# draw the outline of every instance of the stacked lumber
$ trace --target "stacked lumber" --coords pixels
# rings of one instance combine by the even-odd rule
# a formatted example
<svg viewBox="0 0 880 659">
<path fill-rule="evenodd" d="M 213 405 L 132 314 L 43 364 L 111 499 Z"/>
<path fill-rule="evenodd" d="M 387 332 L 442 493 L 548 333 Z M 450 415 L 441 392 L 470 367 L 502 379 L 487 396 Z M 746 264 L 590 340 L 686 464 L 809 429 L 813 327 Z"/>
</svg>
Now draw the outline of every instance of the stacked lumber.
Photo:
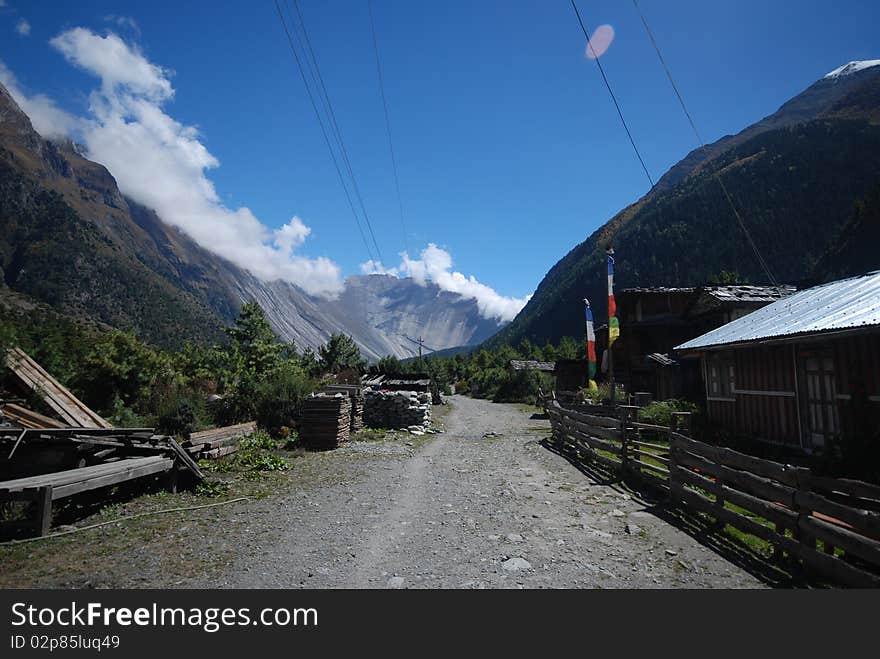
<svg viewBox="0 0 880 659">
<path fill-rule="evenodd" d="M 53 500 L 157 474 L 167 474 L 167 484 L 175 489 L 179 473 L 188 472 L 198 480 L 205 478 L 192 456 L 173 437 L 156 434 L 153 428 L 116 428 L 87 407 L 20 349 L 7 350 L 7 366 L 20 383 L 35 392 L 67 425 L 7 400 L 0 402 L 0 504 L 10 501 L 35 502 L 39 519 L 36 525 L 22 527 L 44 534 L 51 523 L 51 504 Z M 245 429 L 238 428 L 209 431 L 202 444 L 218 444 Z M 21 526 L 18 522 L 0 522 L 0 528 Z"/>
<path fill-rule="evenodd" d="M 364 390 L 362 386 L 356 385 L 330 385 L 323 388 L 324 393 L 341 393 L 346 394 L 350 397 L 352 406 L 351 415 L 350 430 L 351 434 L 360 431 L 364 426 Z"/>
<path fill-rule="evenodd" d="M 33 472 L 40 455 L 55 453 L 74 455 L 80 465 L 115 462 L 120 460 L 148 455 L 162 455 L 174 459 L 182 469 L 188 470 L 198 479 L 202 479 L 203 475 L 192 458 L 172 437 L 155 434 L 152 428 L 48 428 L 38 429 L 0 428 L 0 473 L 10 473 Z"/>
<path fill-rule="evenodd" d="M 426 392 L 404 391 L 381 391 L 367 390 L 365 394 L 364 421 L 367 426 L 373 428 L 402 429 L 419 429 L 423 431 L 431 424 L 430 395 Z"/>
<path fill-rule="evenodd" d="M 337 449 L 340 443 L 348 440 L 350 434 L 352 402 L 348 395 L 340 393 L 332 394 L 320 393 L 311 395 L 304 401 L 300 423 L 300 439 L 307 448 L 318 450 Z"/>
<path fill-rule="evenodd" d="M 0 416 L 15 425 L 24 428 L 34 429 L 57 428 L 64 428 L 63 424 L 51 418 L 23 407 L 14 403 L 4 403 L 0 408 Z"/>
<path fill-rule="evenodd" d="M 90 409 L 32 359 L 20 348 L 12 348 L 7 351 L 7 365 L 22 385 L 41 395 L 45 401 L 68 425 L 86 428 L 112 428 L 112 425 Z"/>
<path fill-rule="evenodd" d="M 232 453 L 238 450 L 241 438 L 256 431 L 256 421 L 249 422 L 191 433 L 188 440 L 183 443 L 184 448 L 191 456 L 210 459 L 216 459 Z"/>
</svg>

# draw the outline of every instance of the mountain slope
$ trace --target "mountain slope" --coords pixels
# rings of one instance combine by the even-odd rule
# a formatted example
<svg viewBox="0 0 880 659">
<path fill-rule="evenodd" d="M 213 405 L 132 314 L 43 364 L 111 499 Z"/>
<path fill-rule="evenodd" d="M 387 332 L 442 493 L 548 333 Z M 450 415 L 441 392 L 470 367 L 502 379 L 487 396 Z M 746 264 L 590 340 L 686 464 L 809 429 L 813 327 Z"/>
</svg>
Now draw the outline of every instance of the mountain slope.
<svg viewBox="0 0 880 659">
<path fill-rule="evenodd" d="M 301 347 L 318 347 L 334 332 L 347 332 L 357 341 L 366 357 L 373 359 L 389 354 L 405 358 L 419 353 L 416 338 L 421 335 L 429 348 L 445 348 L 483 340 L 497 330 L 497 324 L 480 317 L 475 301 L 440 291 L 435 285 L 387 277 L 350 277 L 339 300 L 321 300 L 284 281 L 265 282 L 195 243 L 186 233 L 162 222 L 155 212 L 123 196 L 108 169 L 84 157 L 72 142 L 59 143 L 41 139 L 9 93 L 0 84 L 0 289 L 26 295 L 63 313 L 135 332 L 144 339 L 171 348 L 186 342 L 222 340 L 222 327 L 234 319 L 243 301 L 255 300 L 263 307 L 277 333 Z"/>
<path fill-rule="evenodd" d="M 856 275 L 880 269 L 880 256 L 877 251 L 880 244 L 880 181 L 869 192 L 865 198 L 857 201 L 849 220 L 842 227 L 839 234 L 829 245 L 826 252 L 816 265 L 813 273 L 815 278 L 822 281 L 829 281 Z"/>
<path fill-rule="evenodd" d="M 426 352 L 453 347 L 479 344 L 499 330 L 497 321 L 481 318 L 475 300 L 464 299 L 455 294 L 443 291 L 436 285 L 429 282 L 422 287 L 411 280 L 382 275 L 348 277 L 343 293 L 339 299 L 325 305 L 350 329 L 352 334 L 361 338 L 363 349 L 372 356 L 394 355 L 400 358 L 410 357 L 418 352 L 417 338 L 423 339 Z"/>
<path fill-rule="evenodd" d="M 490 340 L 488 344 L 515 343 L 525 337 L 537 342 L 582 335 L 582 298 L 590 298 L 601 317 L 604 311 L 604 247 L 612 241 L 616 252 L 616 287 L 657 285 L 678 286 L 699 285 L 721 270 L 735 271 L 755 284 L 766 280 L 713 174 L 717 171 L 733 197 L 753 237 L 778 280 L 790 283 L 807 277 L 851 213 L 854 201 L 880 180 L 880 66 L 820 80 L 769 117 L 734 136 L 725 137 L 707 148 L 709 158 L 695 151 L 673 167 L 648 195 L 619 213 L 558 262 L 545 277 L 531 300 L 513 322 Z"/>
</svg>

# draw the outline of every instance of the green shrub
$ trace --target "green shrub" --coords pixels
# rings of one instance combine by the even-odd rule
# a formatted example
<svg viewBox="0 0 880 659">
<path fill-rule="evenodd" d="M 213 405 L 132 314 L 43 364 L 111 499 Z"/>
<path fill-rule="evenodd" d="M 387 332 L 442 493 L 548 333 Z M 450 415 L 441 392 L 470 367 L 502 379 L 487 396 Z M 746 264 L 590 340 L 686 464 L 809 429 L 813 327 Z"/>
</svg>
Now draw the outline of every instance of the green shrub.
<svg viewBox="0 0 880 659">
<path fill-rule="evenodd" d="M 187 435 L 212 424 L 208 417 L 204 397 L 199 393 L 177 387 L 173 387 L 158 400 L 155 426 L 159 432 L 170 435 Z"/>
<path fill-rule="evenodd" d="M 239 450 L 243 451 L 254 450 L 263 450 L 268 451 L 275 450 L 278 446 L 277 442 L 267 433 L 262 431 L 256 431 L 242 438 L 239 443 Z"/>
<path fill-rule="evenodd" d="M 493 402 L 514 402 L 536 404 L 538 400 L 539 392 L 547 393 L 553 389 L 553 380 L 548 374 L 537 371 L 513 371 L 505 374 L 493 396 Z"/>
<path fill-rule="evenodd" d="M 700 410 L 695 404 L 688 401 L 673 399 L 662 401 L 655 401 L 639 411 L 639 418 L 642 422 L 667 427 L 671 425 L 673 412 L 689 412 L 695 414 Z"/>
<path fill-rule="evenodd" d="M 611 382 L 606 382 L 598 385 L 594 390 L 586 387 L 580 389 L 579 392 L 585 401 L 594 404 L 599 404 L 611 400 Z M 617 403 L 626 403 L 626 391 L 622 384 L 615 384 L 615 399 Z"/>
<path fill-rule="evenodd" d="M 253 392 L 254 419 L 260 427 L 275 436 L 281 436 L 284 428 L 290 429 L 299 418 L 304 400 L 316 388 L 313 382 L 296 362 L 287 362 L 271 373 L 254 387 Z"/>
<path fill-rule="evenodd" d="M 130 408 L 123 403 L 122 399 L 117 396 L 113 403 L 112 412 L 107 419 L 115 428 L 137 428 L 144 427 L 144 422 L 142 418 Z"/>
</svg>

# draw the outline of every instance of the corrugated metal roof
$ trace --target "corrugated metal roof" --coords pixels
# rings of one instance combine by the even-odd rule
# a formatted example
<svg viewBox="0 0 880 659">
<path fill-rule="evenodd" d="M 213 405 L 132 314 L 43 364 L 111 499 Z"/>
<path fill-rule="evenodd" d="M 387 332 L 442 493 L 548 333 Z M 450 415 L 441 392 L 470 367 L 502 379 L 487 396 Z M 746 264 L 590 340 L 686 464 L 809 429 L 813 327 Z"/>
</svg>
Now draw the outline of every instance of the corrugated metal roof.
<svg viewBox="0 0 880 659">
<path fill-rule="evenodd" d="M 753 302 L 757 303 L 772 302 L 795 292 L 796 288 L 792 286 L 721 285 L 719 286 L 708 286 L 704 288 L 705 293 L 722 302 Z"/>
<path fill-rule="evenodd" d="M 510 360 L 510 365 L 513 370 L 533 370 L 551 372 L 555 369 L 555 362 L 528 360 Z"/>
<path fill-rule="evenodd" d="M 618 295 L 623 294 L 688 294 L 692 293 L 697 289 L 690 287 L 631 287 L 620 290 Z"/>
<path fill-rule="evenodd" d="M 687 350 L 813 333 L 818 333 L 872 326 L 880 326 L 880 270 L 869 274 L 829 283 L 792 294 L 725 325 L 676 347 L 676 350 Z"/>
</svg>

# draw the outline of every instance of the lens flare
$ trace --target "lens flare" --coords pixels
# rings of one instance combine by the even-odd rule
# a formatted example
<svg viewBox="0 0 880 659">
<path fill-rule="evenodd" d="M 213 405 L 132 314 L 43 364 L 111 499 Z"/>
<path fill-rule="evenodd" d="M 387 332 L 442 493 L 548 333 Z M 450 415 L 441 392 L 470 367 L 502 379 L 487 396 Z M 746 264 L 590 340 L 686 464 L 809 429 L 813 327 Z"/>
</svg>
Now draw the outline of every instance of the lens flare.
<svg viewBox="0 0 880 659">
<path fill-rule="evenodd" d="M 585 58 L 594 60 L 604 55 L 610 46 L 614 38 L 615 34 L 613 27 L 607 24 L 604 24 L 597 27 L 590 38 L 585 50 Z"/>
</svg>

